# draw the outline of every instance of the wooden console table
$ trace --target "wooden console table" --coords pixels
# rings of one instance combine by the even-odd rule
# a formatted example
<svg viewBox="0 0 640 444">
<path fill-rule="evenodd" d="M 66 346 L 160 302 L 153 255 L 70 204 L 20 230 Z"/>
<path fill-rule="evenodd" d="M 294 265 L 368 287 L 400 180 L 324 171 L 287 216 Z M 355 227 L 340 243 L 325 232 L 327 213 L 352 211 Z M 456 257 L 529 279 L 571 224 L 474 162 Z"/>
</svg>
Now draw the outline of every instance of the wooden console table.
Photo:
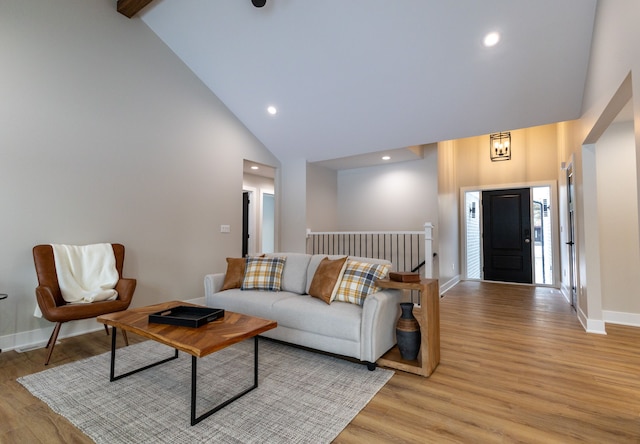
<svg viewBox="0 0 640 444">
<path fill-rule="evenodd" d="M 376 285 L 381 288 L 408 290 L 415 290 L 420 292 L 420 304 L 414 304 L 413 313 L 420 326 L 421 334 L 421 345 L 417 360 L 411 361 L 403 360 L 396 345 L 378 360 L 377 364 L 383 366 L 416 374 L 427 377 L 434 371 L 440 360 L 439 286 L 437 279 L 423 279 L 419 282 L 400 282 L 384 279 L 376 281 Z"/>
</svg>

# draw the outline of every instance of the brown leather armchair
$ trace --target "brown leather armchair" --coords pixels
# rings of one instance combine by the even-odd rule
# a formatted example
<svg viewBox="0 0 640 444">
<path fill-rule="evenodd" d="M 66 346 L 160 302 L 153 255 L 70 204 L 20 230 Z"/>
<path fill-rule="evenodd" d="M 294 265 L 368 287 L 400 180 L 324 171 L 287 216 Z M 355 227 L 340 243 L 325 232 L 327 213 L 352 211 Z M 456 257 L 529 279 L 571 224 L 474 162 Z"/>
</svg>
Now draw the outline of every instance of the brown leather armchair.
<svg viewBox="0 0 640 444">
<path fill-rule="evenodd" d="M 33 248 L 33 256 L 39 285 L 36 289 L 36 298 L 41 311 L 46 320 L 57 323 L 47 344 L 49 351 L 44 365 L 49 363 L 62 323 L 70 321 L 96 317 L 103 314 L 126 310 L 131 302 L 137 283 L 135 279 L 122 278 L 122 274 L 125 250 L 123 244 L 112 244 L 116 262 L 116 268 L 120 278 L 115 288 L 118 294 L 117 299 L 110 301 L 104 301 L 82 304 L 69 304 L 62 297 L 57 277 L 53 249 L 52 245 L 38 245 Z M 126 334 L 123 330 L 124 341 L 128 345 Z M 105 329 L 109 335 L 106 324 Z"/>
</svg>

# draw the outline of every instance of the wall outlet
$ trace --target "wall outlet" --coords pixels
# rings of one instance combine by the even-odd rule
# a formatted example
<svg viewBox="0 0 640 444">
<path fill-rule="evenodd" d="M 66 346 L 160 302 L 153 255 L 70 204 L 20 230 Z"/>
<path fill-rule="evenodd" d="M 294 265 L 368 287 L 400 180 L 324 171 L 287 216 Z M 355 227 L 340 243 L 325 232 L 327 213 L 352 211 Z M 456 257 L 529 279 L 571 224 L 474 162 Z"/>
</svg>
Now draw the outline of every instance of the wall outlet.
<svg viewBox="0 0 640 444">
<path fill-rule="evenodd" d="M 223 233 L 230 233 L 230 225 L 221 225 L 220 228 L 220 232 Z"/>
</svg>

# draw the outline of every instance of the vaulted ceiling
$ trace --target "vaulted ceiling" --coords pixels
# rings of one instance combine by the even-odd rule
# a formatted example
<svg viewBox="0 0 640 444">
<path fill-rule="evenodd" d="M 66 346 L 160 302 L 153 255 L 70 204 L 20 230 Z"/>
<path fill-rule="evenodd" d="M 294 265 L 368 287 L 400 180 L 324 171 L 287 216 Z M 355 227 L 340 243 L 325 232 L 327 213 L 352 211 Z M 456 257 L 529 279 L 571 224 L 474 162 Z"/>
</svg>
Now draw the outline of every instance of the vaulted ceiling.
<svg viewBox="0 0 640 444">
<path fill-rule="evenodd" d="M 267 0 L 265 7 L 255 8 L 250 0 L 154 0 L 136 16 L 143 20 L 276 157 L 321 161 L 575 119 L 580 116 L 597 0 L 320 0 Z M 502 37 L 496 47 L 484 47 L 482 40 L 489 31 L 498 31 Z M 267 106 L 277 106 L 277 115 L 267 113 Z"/>
</svg>

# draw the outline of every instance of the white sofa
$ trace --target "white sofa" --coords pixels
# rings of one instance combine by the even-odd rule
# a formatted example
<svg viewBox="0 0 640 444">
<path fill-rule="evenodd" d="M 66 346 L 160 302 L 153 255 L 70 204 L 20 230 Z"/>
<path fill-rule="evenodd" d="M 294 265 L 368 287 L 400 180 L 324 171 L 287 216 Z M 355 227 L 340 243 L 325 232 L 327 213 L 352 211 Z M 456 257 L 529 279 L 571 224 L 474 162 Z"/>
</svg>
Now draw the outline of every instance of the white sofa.
<svg viewBox="0 0 640 444">
<path fill-rule="evenodd" d="M 367 364 L 370 370 L 375 369 L 375 361 L 396 344 L 395 326 L 399 313 L 398 305 L 403 293 L 398 290 L 380 290 L 366 297 L 362 306 L 346 302 L 334 301 L 329 304 L 308 294 L 314 274 L 321 260 L 327 256 L 296 253 L 273 253 L 266 256 L 286 256 L 282 277 L 282 291 L 266 291 L 231 289 L 222 291 L 225 274 L 221 273 L 205 275 L 205 305 L 277 321 L 278 327 L 262 334 L 263 336 L 314 349 L 358 359 Z M 391 263 L 378 259 L 350 257 L 355 260 L 370 263 Z M 329 256 L 332 260 L 340 256 Z"/>
</svg>

